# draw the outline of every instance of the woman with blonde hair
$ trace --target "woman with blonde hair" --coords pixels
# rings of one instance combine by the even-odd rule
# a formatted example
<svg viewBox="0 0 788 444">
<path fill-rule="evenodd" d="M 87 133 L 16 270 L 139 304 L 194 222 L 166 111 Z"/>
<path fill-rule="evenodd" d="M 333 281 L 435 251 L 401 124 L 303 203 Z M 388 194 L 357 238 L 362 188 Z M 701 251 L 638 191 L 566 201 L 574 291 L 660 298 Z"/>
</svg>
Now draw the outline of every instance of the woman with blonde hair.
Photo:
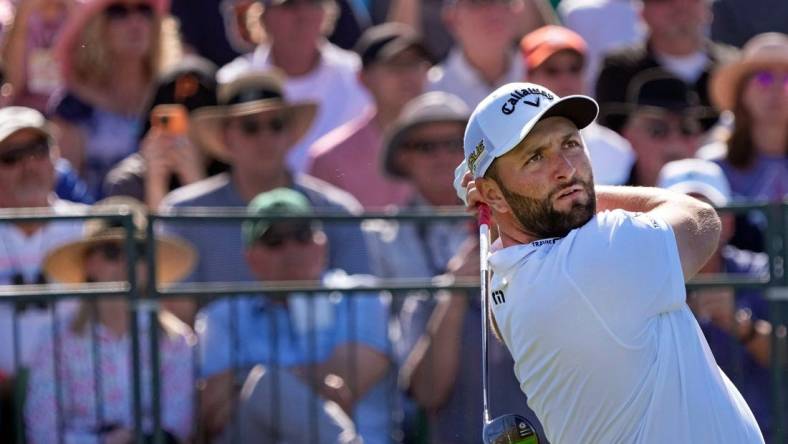
<svg viewBox="0 0 788 444">
<path fill-rule="evenodd" d="M 734 118 L 733 129 L 714 160 L 723 168 L 730 185 L 735 200 L 770 202 L 783 201 L 788 195 L 788 35 L 780 33 L 765 33 L 753 37 L 744 47 L 740 59 L 721 68 L 713 75 L 710 86 L 711 98 L 718 109 L 732 111 Z M 761 231 L 765 228 L 765 217 L 759 213 L 753 213 L 744 220 L 738 221 L 736 245 L 742 248 L 762 251 Z M 748 222 L 758 228 L 745 228 Z"/>
<path fill-rule="evenodd" d="M 137 150 L 140 117 L 146 108 L 156 79 L 165 63 L 179 47 L 176 33 L 166 27 L 168 0 L 81 0 L 70 16 L 59 39 L 56 51 L 65 85 L 64 91 L 52 104 L 52 119 L 59 128 L 59 143 L 62 153 L 86 181 L 90 190 L 96 197 L 100 197 L 100 186 L 105 175 L 114 164 Z"/>
</svg>

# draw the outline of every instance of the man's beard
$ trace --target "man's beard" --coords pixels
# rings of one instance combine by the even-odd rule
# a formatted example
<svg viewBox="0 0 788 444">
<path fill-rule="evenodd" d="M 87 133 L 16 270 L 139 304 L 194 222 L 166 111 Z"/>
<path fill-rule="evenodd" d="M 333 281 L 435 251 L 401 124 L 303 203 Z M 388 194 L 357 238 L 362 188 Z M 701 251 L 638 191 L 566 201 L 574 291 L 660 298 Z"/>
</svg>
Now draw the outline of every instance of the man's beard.
<svg viewBox="0 0 788 444">
<path fill-rule="evenodd" d="M 520 223 L 524 230 L 540 239 L 566 236 L 570 231 L 583 225 L 589 221 L 596 212 L 596 201 L 594 188 L 592 182 L 576 179 L 571 182 L 561 185 L 554 190 L 543 200 L 527 197 L 512 191 L 499 184 L 501 191 L 512 210 L 513 214 Z M 554 197 L 570 186 L 581 185 L 588 196 L 588 201 L 584 203 L 574 203 L 568 212 L 561 212 L 555 209 L 552 203 Z"/>
</svg>

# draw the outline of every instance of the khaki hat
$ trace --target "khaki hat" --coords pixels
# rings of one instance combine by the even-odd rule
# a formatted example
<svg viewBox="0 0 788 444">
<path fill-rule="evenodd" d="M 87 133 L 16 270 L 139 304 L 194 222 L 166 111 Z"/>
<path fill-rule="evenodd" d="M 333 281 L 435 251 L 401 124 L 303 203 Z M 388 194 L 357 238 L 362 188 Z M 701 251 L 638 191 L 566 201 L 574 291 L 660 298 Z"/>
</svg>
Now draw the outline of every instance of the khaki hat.
<svg viewBox="0 0 788 444">
<path fill-rule="evenodd" d="M 222 133 L 223 125 L 227 118 L 260 114 L 270 112 L 286 112 L 289 116 L 294 139 L 293 144 L 302 138 L 310 128 L 317 112 L 317 104 L 313 102 L 288 103 L 285 96 L 282 77 L 277 73 L 273 71 L 260 73 L 249 73 L 239 76 L 233 80 L 218 87 L 217 106 L 199 108 L 192 113 L 196 136 L 206 141 L 205 145 L 212 155 L 221 160 L 228 160 L 227 148 L 223 142 Z"/>
<path fill-rule="evenodd" d="M 779 68 L 788 69 L 788 35 L 781 33 L 772 32 L 756 35 L 743 46 L 741 58 L 720 68 L 713 74 L 710 84 L 710 96 L 712 101 L 719 110 L 732 110 L 734 106 L 743 81 L 751 74 L 757 70 L 773 68 Z"/>
<path fill-rule="evenodd" d="M 397 154 L 410 131 L 419 126 L 432 123 L 453 122 L 466 125 L 471 111 L 462 99 L 450 93 L 435 91 L 423 94 L 413 99 L 406 104 L 399 116 L 390 129 L 385 135 L 382 161 L 384 172 L 394 178 L 400 179 L 408 177 L 407 171 L 397 161 Z"/>
<path fill-rule="evenodd" d="M 84 256 L 90 247 L 107 242 L 125 242 L 127 235 L 126 229 L 107 219 L 91 219 L 84 223 L 83 239 L 62 245 L 48 253 L 43 262 L 43 270 L 53 280 L 63 283 L 85 283 Z M 188 242 L 168 235 L 156 237 L 156 276 L 159 283 L 168 283 L 175 282 L 185 277 L 194 267 L 197 257 L 195 249 Z M 92 206 L 97 209 L 117 209 L 118 214 L 131 214 L 135 228 L 134 238 L 139 241 L 144 241 L 146 237 L 147 211 L 144 205 L 135 199 L 123 196 L 106 198 Z"/>
</svg>

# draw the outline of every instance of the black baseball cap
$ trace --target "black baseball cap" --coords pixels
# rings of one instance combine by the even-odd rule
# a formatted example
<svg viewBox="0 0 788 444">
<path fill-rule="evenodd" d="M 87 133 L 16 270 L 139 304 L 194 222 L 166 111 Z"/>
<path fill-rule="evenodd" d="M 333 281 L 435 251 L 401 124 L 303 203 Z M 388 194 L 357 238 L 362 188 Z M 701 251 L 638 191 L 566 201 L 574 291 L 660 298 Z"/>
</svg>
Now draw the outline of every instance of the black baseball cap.
<svg viewBox="0 0 788 444">
<path fill-rule="evenodd" d="M 422 36 L 411 27 L 404 24 L 390 22 L 368 28 L 361 36 L 354 49 L 361 58 L 363 67 L 366 68 L 376 63 L 384 62 L 408 49 L 415 49 L 428 61 L 432 61 L 428 51 L 424 45 Z"/>
</svg>

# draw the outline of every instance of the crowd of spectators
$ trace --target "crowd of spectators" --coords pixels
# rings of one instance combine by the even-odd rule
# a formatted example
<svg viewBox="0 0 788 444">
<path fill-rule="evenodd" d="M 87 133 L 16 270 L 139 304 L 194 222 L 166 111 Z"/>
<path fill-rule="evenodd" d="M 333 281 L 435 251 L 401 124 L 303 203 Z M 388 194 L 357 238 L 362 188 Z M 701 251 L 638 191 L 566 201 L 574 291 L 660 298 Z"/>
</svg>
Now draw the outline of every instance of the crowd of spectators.
<svg viewBox="0 0 788 444">
<path fill-rule="evenodd" d="M 396 211 L 425 212 L 462 208 L 452 185 L 454 169 L 463 159 L 462 140 L 468 117 L 480 100 L 502 84 L 524 81 L 542 84 L 559 96 L 588 93 L 600 103 L 600 119 L 582 131 L 597 184 L 664 187 L 722 206 L 743 202 L 772 203 L 788 200 L 788 6 L 775 0 L 0 0 L 0 210 L 47 208 L 55 215 L 83 214 L 89 208 L 134 215 L 134 254 L 128 256 L 125 230 L 108 219 L 0 223 L 0 285 L 102 283 L 128 280 L 131 267 L 138 292 L 145 298 L 150 270 L 157 284 L 307 281 L 342 289 L 313 294 L 254 294 L 160 300 L 158 317 L 129 318 L 130 302 L 117 295 L 56 302 L 0 302 L 0 442 L 118 443 L 132 443 L 137 418 L 147 439 L 159 423 L 168 442 L 406 442 L 478 443 L 481 435 L 481 307 L 477 295 L 459 291 L 365 291 L 379 279 L 479 279 L 478 238 L 470 221 L 368 219 L 363 222 L 314 221 L 317 212 L 349 216 Z M 688 301 L 718 362 L 749 402 L 768 440 L 774 420 L 771 396 L 772 323 L 762 291 L 715 288 L 688 292 Z M 767 217 L 760 210 L 724 215 L 720 248 L 702 271 L 768 278 Z M 539 425 L 512 373 L 513 361 L 502 344 L 491 340 L 489 354 L 493 414 L 520 413 Z M 257 220 L 158 222 L 156 240 L 146 239 L 148 214 L 174 214 L 193 208 L 237 208 Z M 158 322 L 158 369 L 151 362 L 150 322 Z M 131 334 L 140 331 L 139 369 L 132 368 Z M 141 394 L 132 393 L 129 381 L 136 369 L 142 374 Z M 161 390 L 155 398 L 148 381 L 158 370 Z M 135 396 L 139 394 L 143 418 L 134 417 Z"/>
</svg>

